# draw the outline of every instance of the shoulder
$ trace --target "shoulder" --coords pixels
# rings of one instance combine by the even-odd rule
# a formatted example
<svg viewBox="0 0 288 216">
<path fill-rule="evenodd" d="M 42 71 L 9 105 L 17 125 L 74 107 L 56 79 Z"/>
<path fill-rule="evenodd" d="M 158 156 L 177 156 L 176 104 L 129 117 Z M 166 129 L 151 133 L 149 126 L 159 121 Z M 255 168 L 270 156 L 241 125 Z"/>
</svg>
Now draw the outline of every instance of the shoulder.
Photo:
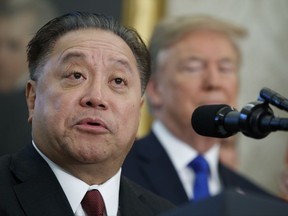
<svg viewBox="0 0 288 216">
<path fill-rule="evenodd" d="M 121 193 L 123 198 L 124 195 L 126 200 L 128 199 L 126 198 L 130 199 L 130 201 L 134 202 L 135 206 L 137 206 L 140 208 L 142 207 L 146 209 L 150 209 L 148 210 L 155 213 L 158 213 L 166 211 L 175 207 L 175 205 L 163 198 L 145 189 L 141 186 L 133 182 L 127 178 L 123 176 L 121 178 L 120 194 Z"/>
<path fill-rule="evenodd" d="M 8 155 L 4 155 L 0 157 L 0 174 L 1 172 L 0 179 L 1 179 L 7 175 L 8 170 L 9 172 L 9 167 L 11 163 L 11 156 L 10 154 Z"/>
<path fill-rule="evenodd" d="M 156 154 L 157 157 L 160 151 L 161 153 L 163 150 L 163 148 L 156 136 L 152 131 L 148 134 L 148 135 L 139 139 L 136 139 L 130 151 L 127 156 L 129 158 L 126 160 L 129 160 L 136 157 L 137 158 L 154 158 Z"/>
<path fill-rule="evenodd" d="M 219 167 L 219 171 L 223 184 L 226 189 L 235 189 L 236 191 L 240 191 L 246 193 L 255 193 L 271 197 L 276 197 L 270 193 L 255 182 L 242 174 L 241 174 L 236 171 L 234 171 L 222 164 L 220 164 Z"/>
<path fill-rule="evenodd" d="M 15 204 L 13 208 L 17 208 L 17 203 L 15 195 L 14 187 L 17 183 L 18 179 L 15 177 L 11 171 L 12 161 L 12 155 L 5 155 L 0 157 L 0 192 L 1 190 L 0 197 L 0 201 L 1 199 L 0 206 L 0 215 L 2 215 L 1 212 L 2 210 L 8 208 L 6 207 L 12 204 L 12 203 Z"/>
<path fill-rule="evenodd" d="M 142 176 L 142 171 L 139 171 L 145 166 L 162 157 L 163 157 L 163 154 L 166 154 L 163 148 L 154 134 L 151 131 L 151 133 L 144 137 L 135 141 L 131 149 L 126 157 L 122 166 L 122 173 L 130 178 L 134 180 L 132 176 Z"/>
</svg>

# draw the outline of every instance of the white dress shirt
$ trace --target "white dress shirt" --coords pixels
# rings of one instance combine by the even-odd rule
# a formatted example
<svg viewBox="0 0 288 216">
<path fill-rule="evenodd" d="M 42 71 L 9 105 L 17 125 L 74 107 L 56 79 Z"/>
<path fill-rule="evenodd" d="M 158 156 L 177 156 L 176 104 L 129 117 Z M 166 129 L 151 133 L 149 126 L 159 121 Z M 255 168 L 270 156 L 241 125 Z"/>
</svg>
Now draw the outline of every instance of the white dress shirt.
<svg viewBox="0 0 288 216">
<path fill-rule="evenodd" d="M 183 142 L 177 138 L 172 134 L 168 130 L 160 121 L 154 121 L 152 128 L 153 131 L 159 140 L 161 144 L 167 153 L 170 159 L 176 170 L 186 192 L 187 196 L 191 199 L 193 198 L 193 184 L 195 175 L 192 169 L 188 167 L 188 164 L 198 155 L 197 151 L 187 144 Z M 219 152 L 220 148 L 219 144 L 215 144 L 211 149 L 203 155 L 207 161 L 209 165 L 210 171 L 209 181 L 208 183 L 209 187 L 209 191 L 211 195 L 215 195 L 219 193 L 221 189 L 221 185 L 218 170 L 218 164 Z"/>
<path fill-rule="evenodd" d="M 84 211 L 81 205 L 81 202 L 87 191 L 94 189 L 99 190 L 103 198 L 105 204 L 106 212 L 107 216 L 117 216 L 118 209 L 119 203 L 119 191 L 120 183 L 121 169 L 112 177 L 104 183 L 100 185 L 89 185 L 69 173 L 53 162 L 42 153 L 37 147 L 32 140 L 33 145 L 37 151 L 43 158 L 48 164 L 56 176 L 66 196 L 75 215 L 76 216 L 87 216 Z"/>
</svg>

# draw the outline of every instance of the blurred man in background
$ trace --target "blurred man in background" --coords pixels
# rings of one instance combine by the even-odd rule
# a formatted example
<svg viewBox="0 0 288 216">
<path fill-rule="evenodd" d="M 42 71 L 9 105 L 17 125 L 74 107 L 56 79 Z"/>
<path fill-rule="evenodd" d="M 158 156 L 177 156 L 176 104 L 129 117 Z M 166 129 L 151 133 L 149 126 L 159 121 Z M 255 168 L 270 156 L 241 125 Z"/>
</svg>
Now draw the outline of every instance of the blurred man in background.
<svg viewBox="0 0 288 216">
<path fill-rule="evenodd" d="M 24 143 L 29 143 L 31 140 L 31 127 L 28 123 L 28 113 L 25 96 L 25 87 L 28 76 L 28 68 L 26 56 L 26 47 L 28 42 L 33 36 L 38 28 L 51 18 L 56 15 L 56 9 L 48 1 L 42 0 L 2 0 L 0 8 L 0 98 L 1 102 L 0 111 L 1 115 L 0 120 L 0 155 L 13 152 L 22 147 Z"/>
<path fill-rule="evenodd" d="M 152 75 L 146 93 L 149 106 L 155 120 L 150 134 L 142 139 L 136 141 L 123 166 L 123 174 L 146 188 L 178 205 L 191 200 L 198 200 L 217 194 L 224 189 L 229 187 L 246 194 L 250 191 L 268 194 L 263 190 L 227 167 L 223 162 L 230 157 L 225 163 L 235 167 L 236 150 L 234 141 L 235 137 L 225 140 L 201 136 L 196 133 L 191 126 L 191 115 L 198 106 L 210 104 L 227 104 L 236 108 L 239 88 L 239 71 L 241 63 L 241 53 L 238 44 L 239 40 L 245 36 L 246 32 L 243 28 L 228 22 L 207 16 L 184 16 L 182 17 L 174 17 L 164 20 L 157 25 L 150 42 L 150 49 L 152 61 Z"/>
</svg>

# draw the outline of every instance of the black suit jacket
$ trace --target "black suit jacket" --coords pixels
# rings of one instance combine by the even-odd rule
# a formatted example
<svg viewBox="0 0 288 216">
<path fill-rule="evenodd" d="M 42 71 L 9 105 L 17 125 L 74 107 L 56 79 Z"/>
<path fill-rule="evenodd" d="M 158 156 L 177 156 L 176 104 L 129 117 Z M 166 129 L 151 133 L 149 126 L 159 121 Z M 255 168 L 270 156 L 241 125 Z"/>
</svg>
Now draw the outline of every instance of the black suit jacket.
<svg viewBox="0 0 288 216">
<path fill-rule="evenodd" d="M 15 152 L 22 148 L 23 148 L 24 144 L 28 144 L 31 140 L 31 126 L 28 122 L 28 111 L 25 94 L 26 90 L 24 86 L 21 90 L 15 90 L 14 92 L 6 93 L 0 93 L 0 101 L 2 101 L 0 107 L 0 111 L 1 115 L 0 120 L 0 156 L 6 154 Z"/>
<path fill-rule="evenodd" d="M 183 204 L 189 200 L 177 173 L 169 157 L 157 138 L 152 131 L 149 135 L 135 142 L 122 167 L 122 173 L 133 181 L 141 185 L 145 188 L 169 200 L 173 203 L 177 205 Z M 219 166 L 219 173 L 224 189 L 231 188 L 246 193 L 252 192 L 255 193 L 259 193 L 263 195 L 272 196 L 267 192 L 242 176 L 241 176 L 220 163 Z"/>
<path fill-rule="evenodd" d="M 37 152 L 31 144 L 15 154 L 2 156 L 0 159 L 0 215 L 5 216 L 75 216 L 66 197 L 63 190 L 52 170 L 46 162 Z M 120 192 L 119 201 L 121 216 L 138 216 L 156 215 L 161 212 L 171 209 L 173 205 L 167 201 L 157 196 L 137 185 L 133 183 L 125 177 L 121 177 L 120 186 Z"/>
</svg>

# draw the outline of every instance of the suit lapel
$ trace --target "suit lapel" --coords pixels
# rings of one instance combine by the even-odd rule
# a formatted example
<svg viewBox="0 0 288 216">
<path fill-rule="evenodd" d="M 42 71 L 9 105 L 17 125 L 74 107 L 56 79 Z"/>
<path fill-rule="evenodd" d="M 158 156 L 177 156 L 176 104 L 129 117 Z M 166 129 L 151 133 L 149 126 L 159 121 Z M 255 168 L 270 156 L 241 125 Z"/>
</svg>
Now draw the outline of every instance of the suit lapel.
<svg viewBox="0 0 288 216">
<path fill-rule="evenodd" d="M 28 147 L 14 156 L 13 155 L 12 162 L 10 168 L 18 180 L 19 183 L 14 186 L 15 193 L 25 213 L 30 216 L 34 216 L 57 215 L 66 215 L 64 216 L 74 215 L 71 208 L 69 203 L 63 191 L 54 174 L 48 165 L 36 151 L 31 144 Z"/>
<path fill-rule="evenodd" d="M 136 216 L 134 215 L 141 216 L 148 216 L 153 215 L 151 211 L 146 207 L 140 199 L 141 195 L 141 193 L 134 189 L 133 188 L 125 178 L 126 177 L 121 177 L 120 192 L 119 203 L 120 201 L 120 215 L 123 216 Z"/>
<path fill-rule="evenodd" d="M 185 192 L 181 182 L 175 169 L 167 154 L 162 146 L 152 131 L 152 133 L 142 141 L 146 144 L 139 145 L 138 154 L 140 154 L 140 157 L 144 158 L 145 163 L 141 163 L 141 168 L 144 174 L 149 180 L 154 191 L 161 196 L 172 201 L 172 202 L 177 204 L 181 204 L 189 200 Z M 169 188 L 169 190 L 166 189 Z"/>
</svg>

